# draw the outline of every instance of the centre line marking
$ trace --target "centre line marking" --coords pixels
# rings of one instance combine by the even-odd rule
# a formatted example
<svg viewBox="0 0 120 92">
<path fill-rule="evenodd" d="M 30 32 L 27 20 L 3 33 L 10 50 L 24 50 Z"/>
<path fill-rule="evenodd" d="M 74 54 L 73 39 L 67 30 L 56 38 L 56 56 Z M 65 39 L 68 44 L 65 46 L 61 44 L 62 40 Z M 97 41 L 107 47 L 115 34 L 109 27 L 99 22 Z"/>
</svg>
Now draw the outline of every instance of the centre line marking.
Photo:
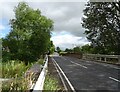
<svg viewBox="0 0 120 92">
<path fill-rule="evenodd" d="M 72 61 L 69 61 L 72 63 L 80 66 L 87 69 L 87 67 L 80 64 L 76 63 Z"/>
<path fill-rule="evenodd" d="M 108 77 L 111 79 L 115 81 L 120 82 L 120 80 L 116 79 L 112 77 Z"/>
<path fill-rule="evenodd" d="M 62 57 L 64 60 L 68 60 L 66 58 Z"/>
</svg>

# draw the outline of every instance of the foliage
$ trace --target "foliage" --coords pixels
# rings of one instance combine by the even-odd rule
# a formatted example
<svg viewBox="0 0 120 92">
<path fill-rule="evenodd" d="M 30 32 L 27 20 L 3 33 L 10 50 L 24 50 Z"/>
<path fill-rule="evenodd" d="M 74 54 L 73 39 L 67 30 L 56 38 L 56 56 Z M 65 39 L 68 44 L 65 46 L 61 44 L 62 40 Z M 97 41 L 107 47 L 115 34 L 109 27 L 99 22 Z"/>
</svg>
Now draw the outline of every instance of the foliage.
<svg viewBox="0 0 120 92">
<path fill-rule="evenodd" d="M 15 91 L 19 91 L 24 92 L 28 90 L 29 84 L 28 86 L 29 82 L 28 84 L 29 80 L 26 78 L 24 78 L 25 73 L 32 65 L 32 63 L 27 65 L 27 67 L 24 62 L 20 61 L 10 60 L 12 61 L 3 62 L 1 63 L 2 71 L 2 78 L 6 78 L 10 80 L 6 81 L 3 81 L 2 84 L 2 92 Z"/>
<path fill-rule="evenodd" d="M 81 53 L 81 48 L 78 46 L 75 47 L 71 49 L 66 48 L 65 51 L 65 52 L 70 53 Z"/>
<path fill-rule="evenodd" d="M 52 40 L 50 43 L 50 45 L 49 54 L 53 54 L 55 50 L 55 47 Z"/>
<path fill-rule="evenodd" d="M 65 52 L 70 53 L 74 51 L 71 49 L 66 48 L 65 51 Z"/>
<path fill-rule="evenodd" d="M 81 52 L 81 48 L 77 46 L 78 47 L 74 47 L 73 49 L 74 53 L 80 53 Z"/>
<path fill-rule="evenodd" d="M 63 51 L 58 54 L 62 55 L 66 55 L 68 52 Z"/>
<path fill-rule="evenodd" d="M 61 51 L 60 47 L 56 47 L 57 52 L 60 53 Z"/>
<path fill-rule="evenodd" d="M 103 54 L 120 54 L 120 48 L 119 50 L 120 44 L 120 17 L 119 19 L 120 15 L 120 8 L 119 10 L 120 5 L 120 1 L 118 2 L 89 2 L 86 4 L 86 8 L 84 10 L 84 14 L 82 26 L 86 29 L 85 33 L 87 36 L 88 40 L 92 42 L 92 45 L 98 53 Z"/>
<path fill-rule="evenodd" d="M 53 77 L 49 75 L 47 75 L 45 80 L 44 89 L 45 90 L 55 92 L 58 90 L 60 90 L 59 83 L 58 85 L 58 80 Z"/>
<path fill-rule="evenodd" d="M 22 77 L 24 74 L 26 70 L 30 68 L 31 64 L 29 64 L 26 66 L 24 62 L 20 61 L 10 60 L 12 61 L 6 62 L 2 62 L 2 78 L 9 78 Z"/>
<path fill-rule="evenodd" d="M 94 50 L 91 45 L 87 44 L 81 47 L 82 54 L 83 53 L 93 53 L 94 51 L 92 50 Z"/>
<path fill-rule="evenodd" d="M 3 51 L 5 52 L 9 52 L 10 54 L 11 55 L 7 58 L 14 59 L 18 59 L 26 62 L 27 65 L 28 61 L 34 61 L 38 59 L 42 55 L 46 53 L 50 49 L 49 47 L 50 39 L 51 35 L 50 35 L 53 28 L 53 21 L 49 19 L 41 14 L 40 10 L 34 10 L 28 6 L 25 2 L 20 2 L 17 7 L 16 6 L 14 10 L 15 14 L 15 19 L 11 19 L 10 22 L 11 27 L 11 31 L 3 40 Z M 4 59 L 4 56 L 8 56 L 6 55 L 3 56 Z"/>
<path fill-rule="evenodd" d="M 28 83 L 29 81 L 23 78 L 19 79 L 18 79 L 7 81 L 2 82 L 2 92 L 13 92 L 18 91 L 23 92 L 27 92 L 27 91 L 29 88 Z"/>
</svg>

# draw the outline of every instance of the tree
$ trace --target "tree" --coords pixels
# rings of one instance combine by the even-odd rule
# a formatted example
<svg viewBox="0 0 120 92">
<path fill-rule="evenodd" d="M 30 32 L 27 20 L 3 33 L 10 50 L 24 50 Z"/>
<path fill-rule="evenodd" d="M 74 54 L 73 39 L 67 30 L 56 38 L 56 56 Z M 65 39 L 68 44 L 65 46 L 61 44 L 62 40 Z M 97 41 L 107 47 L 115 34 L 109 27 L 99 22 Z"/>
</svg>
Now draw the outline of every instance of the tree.
<svg viewBox="0 0 120 92">
<path fill-rule="evenodd" d="M 76 46 L 78 47 L 74 47 L 73 49 L 74 53 L 80 53 L 81 51 L 80 47 Z"/>
<path fill-rule="evenodd" d="M 92 47 L 92 45 L 87 44 L 81 47 L 82 54 L 83 53 L 91 53 L 98 54 L 95 52 L 95 48 Z"/>
<path fill-rule="evenodd" d="M 56 49 L 59 54 L 61 51 L 60 47 L 57 47 Z"/>
<path fill-rule="evenodd" d="M 70 53 L 74 52 L 72 51 L 74 50 L 66 48 L 65 51 L 65 52 Z"/>
<path fill-rule="evenodd" d="M 49 54 L 53 54 L 55 50 L 55 45 L 54 47 L 53 41 L 50 41 L 49 53 Z"/>
<path fill-rule="evenodd" d="M 120 54 L 120 24 L 119 25 L 120 21 L 120 1 L 118 2 L 88 2 L 86 5 L 86 7 L 84 11 L 84 14 L 82 26 L 86 29 L 85 32 L 85 33 L 87 36 L 88 40 L 92 42 L 93 47 L 98 49 L 98 53 L 105 54 Z"/>
<path fill-rule="evenodd" d="M 42 15 L 41 14 L 40 10 L 35 10 L 29 7 L 25 2 L 20 2 L 17 7 L 16 6 L 14 10 L 15 14 L 15 18 L 10 20 L 11 30 L 11 31 L 5 39 L 8 47 L 12 56 L 12 59 L 17 59 L 27 61 L 33 60 L 32 61 L 36 60 L 41 57 L 40 56 L 44 54 L 49 50 L 49 46 L 50 40 L 51 34 L 50 36 L 52 29 L 53 31 L 53 21 Z"/>
</svg>

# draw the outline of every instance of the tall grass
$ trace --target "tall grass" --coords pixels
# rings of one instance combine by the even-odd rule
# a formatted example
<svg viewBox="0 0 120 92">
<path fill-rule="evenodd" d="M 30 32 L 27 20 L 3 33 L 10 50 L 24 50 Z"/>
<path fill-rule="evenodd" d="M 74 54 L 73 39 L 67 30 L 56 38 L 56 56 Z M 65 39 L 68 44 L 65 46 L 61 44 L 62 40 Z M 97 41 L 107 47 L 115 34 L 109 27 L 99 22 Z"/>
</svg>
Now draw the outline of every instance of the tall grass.
<svg viewBox="0 0 120 92">
<path fill-rule="evenodd" d="M 58 83 L 58 80 L 57 79 L 53 77 L 48 74 L 47 74 L 44 85 L 44 91 L 47 91 L 45 90 L 55 92 L 61 89 Z"/>
<path fill-rule="evenodd" d="M 15 91 L 19 92 L 17 91 L 23 92 L 27 92 L 29 88 L 28 83 L 29 85 L 29 80 L 25 79 L 26 78 L 22 78 L 20 79 L 16 79 L 7 81 L 3 81 L 2 84 L 2 92 L 17 92 Z"/>
<path fill-rule="evenodd" d="M 28 64 L 27 66 L 23 63 L 25 62 L 20 61 L 12 60 L 8 62 L 3 62 L 2 65 L 2 77 L 5 78 L 14 78 L 23 76 L 26 70 L 30 68 L 31 64 Z"/>
<path fill-rule="evenodd" d="M 32 65 L 32 63 L 31 63 L 27 65 L 25 65 L 25 63 L 21 61 L 15 60 L 11 60 L 7 62 L 2 62 L 2 66 L 1 64 L 2 68 L 2 78 L 6 78 L 11 80 L 7 81 L 3 81 L 2 84 L 2 92 L 9 92 L 10 90 L 10 92 L 14 91 L 18 91 L 23 92 L 27 91 L 29 87 L 29 80 L 26 78 L 24 78 L 25 73 Z"/>
</svg>

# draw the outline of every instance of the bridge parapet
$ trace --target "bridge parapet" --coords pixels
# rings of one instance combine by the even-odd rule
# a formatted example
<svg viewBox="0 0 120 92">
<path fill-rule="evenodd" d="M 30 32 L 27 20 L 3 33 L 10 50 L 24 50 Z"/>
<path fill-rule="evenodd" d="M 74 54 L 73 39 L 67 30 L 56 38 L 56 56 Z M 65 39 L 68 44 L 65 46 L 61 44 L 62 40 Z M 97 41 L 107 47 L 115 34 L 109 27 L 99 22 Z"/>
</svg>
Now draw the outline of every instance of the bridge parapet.
<svg viewBox="0 0 120 92">
<path fill-rule="evenodd" d="M 109 55 L 95 54 L 83 54 L 83 57 L 81 58 L 86 59 L 96 61 L 107 62 L 107 63 L 120 64 L 120 55 Z"/>
</svg>

